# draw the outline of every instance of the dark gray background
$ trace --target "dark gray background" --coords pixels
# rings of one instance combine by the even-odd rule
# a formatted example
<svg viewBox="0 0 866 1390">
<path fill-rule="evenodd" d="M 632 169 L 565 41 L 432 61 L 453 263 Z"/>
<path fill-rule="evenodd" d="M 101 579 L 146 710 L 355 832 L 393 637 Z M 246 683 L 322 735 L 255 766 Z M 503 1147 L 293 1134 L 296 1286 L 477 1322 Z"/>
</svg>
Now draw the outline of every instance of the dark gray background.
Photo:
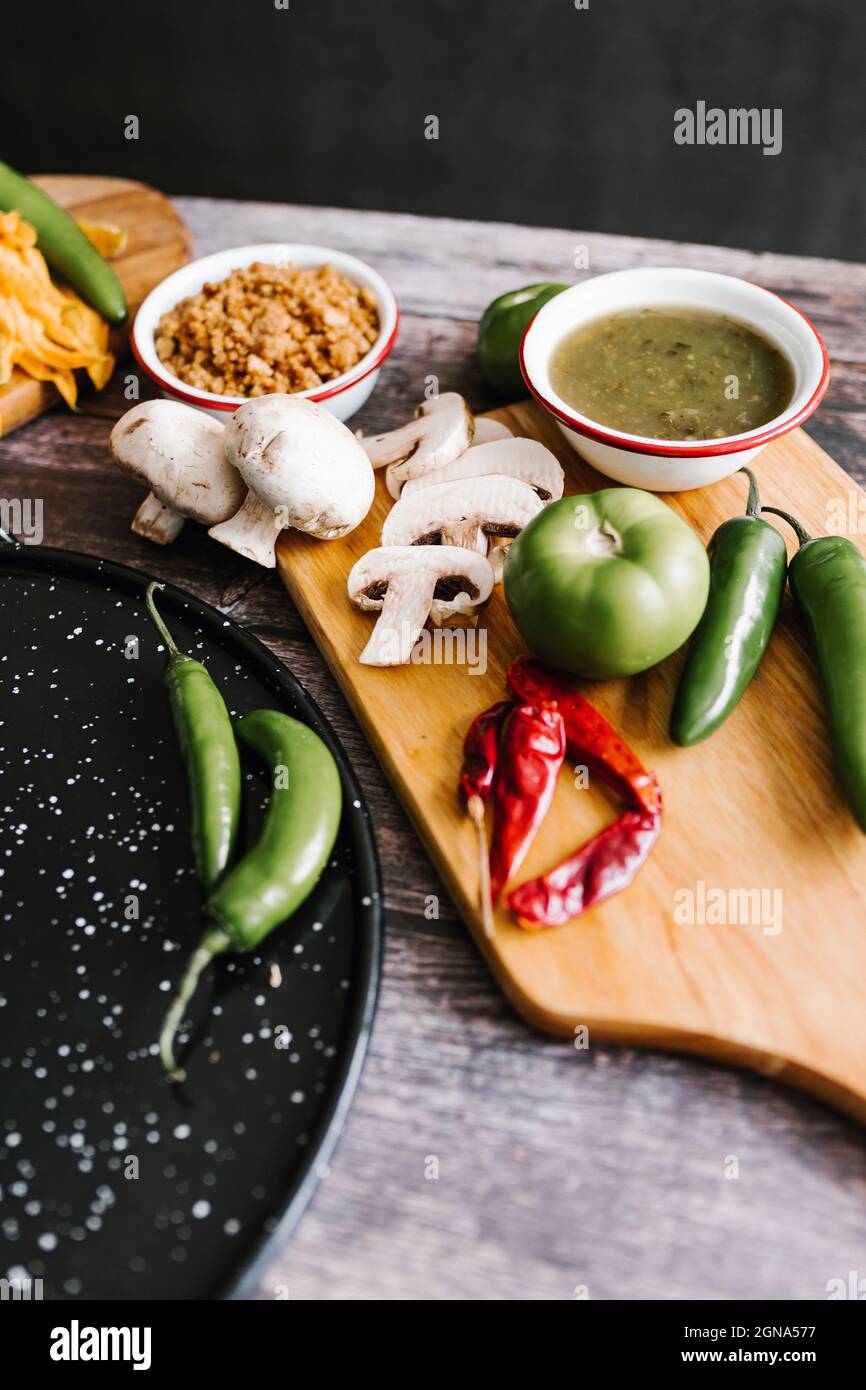
<svg viewBox="0 0 866 1390">
<path fill-rule="evenodd" d="M 145 179 L 173 192 L 446 214 L 862 259 L 866 242 L 863 157 L 866 8 L 859 0 L 589 0 L 588 11 L 576 11 L 573 0 L 290 0 L 287 12 L 268 0 L 116 0 L 115 4 L 30 2 L 6 9 L 2 58 L 2 158 L 28 171 L 113 173 Z M 784 150 L 773 159 L 752 147 L 682 148 L 673 142 L 673 111 L 702 99 L 713 106 L 782 107 Z M 434 113 L 441 123 L 438 143 L 424 139 L 424 117 Z M 124 116 L 140 117 L 139 142 L 124 140 Z"/>
</svg>

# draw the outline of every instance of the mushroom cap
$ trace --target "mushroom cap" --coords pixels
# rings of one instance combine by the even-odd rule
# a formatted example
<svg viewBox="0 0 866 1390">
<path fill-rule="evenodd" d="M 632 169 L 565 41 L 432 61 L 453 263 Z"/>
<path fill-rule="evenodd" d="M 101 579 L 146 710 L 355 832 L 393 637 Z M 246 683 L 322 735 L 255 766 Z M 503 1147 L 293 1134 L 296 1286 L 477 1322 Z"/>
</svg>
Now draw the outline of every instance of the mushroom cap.
<svg viewBox="0 0 866 1390">
<path fill-rule="evenodd" d="M 222 424 L 197 409 L 170 400 L 151 400 L 137 404 L 122 416 L 113 427 L 109 442 L 110 452 L 119 466 L 145 483 L 161 503 L 202 524 L 210 526 L 233 514 L 242 503 L 246 490 L 243 481 L 227 459 L 225 449 L 225 430 Z"/>
<path fill-rule="evenodd" d="M 563 495 L 564 471 L 553 453 L 537 440 L 509 436 L 474 445 L 459 457 L 443 467 L 406 482 L 401 495 L 402 500 L 433 485 L 492 474 L 515 478 L 535 489 L 544 501 L 557 500 Z"/>
<path fill-rule="evenodd" d="M 513 438 L 513 432 L 509 427 L 499 420 L 489 416 L 480 416 L 475 418 L 475 430 L 471 448 L 500 439 Z"/>
<path fill-rule="evenodd" d="M 281 528 L 293 527 L 327 540 L 347 534 L 364 519 L 374 499 L 375 477 L 367 455 L 351 431 L 331 413 L 308 400 L 280 393 L 251 399 L 239 408 L 226 427 L 226 455 L 264 506 L 272 508 Z"/>
<path fill-rule="evenodd" d="M 488 600 L 493 588 L 493 573 L 487 558 L 464 547 L 432 545 L 427 546 L 400 545 L 379 547 L 368 552 L 355 563 L 348 577 L 347 586 L 350 600 L 369 612 L 381 609 L 390 582 L 406 575 L 411 576 L 423 570 L 435 577 L 434 599 L 451 600 L 458 593 L 468 593 L 473 604 L 482 604 Z"/>
<path fill-rule="evenodd" d="M 363 439 L 362 444 L 375 468 L 387 465 L 386 483 L 392 496 L 398 498 L 404 481 L 446 464 L 461 454 L 471 445 L 475 428 L 474 418 L 462 396 L 453 392 L 447 392 L 423 402 L 419 407 L 413 420 L 392 431 Z"/>
<path fill-rule="evenodd" d="M 464 524 L 479 527 L 489 534 L 514 536 L 543 508 L 544 504 L 532 487 L 516 479 L 497 475 L 484 475 L 430 486 L 399 500 L 389 513 L 382 530 L 382 546 L 409 546 L 427 542 L 443 531 Z"/>
</svg>

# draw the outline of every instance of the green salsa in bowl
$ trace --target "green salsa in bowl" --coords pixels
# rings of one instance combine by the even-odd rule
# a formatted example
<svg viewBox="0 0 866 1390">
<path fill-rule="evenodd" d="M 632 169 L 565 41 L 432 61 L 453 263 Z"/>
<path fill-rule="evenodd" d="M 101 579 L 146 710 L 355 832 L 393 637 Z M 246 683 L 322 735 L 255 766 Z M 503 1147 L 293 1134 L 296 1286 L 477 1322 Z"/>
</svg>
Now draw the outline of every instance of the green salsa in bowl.
<svg viewBox="0 0 866 1390">
<path fill-rule="evenodd" d="M 754 430 L 783 413 L 793 394 L 794 373 L 788 358 L 761 333 L 726 316 L 697 310 L 653 307 L 621 311 L 576 327 L 553 348 L 549 377 L 558 395 L 585 416 L 626 433 L 662 440 L 720 439 Z"/>
<path fill-rule="evenodd" d="M 530 391 L 558 423 L 568 440 L 602 473 L 628 485 L 654 491 L 681 490 L 711 484 L 747 463 L 771 440 L 800 425 L 820 404 L 830 375 L 826 348 L 816 329 L 795 307 L 758 285 L 714 272 L 650 267 L 601 275 L 565 290 L 542 307 L 526 331 L 521 350 L 521 368 Z"/>
</svg>

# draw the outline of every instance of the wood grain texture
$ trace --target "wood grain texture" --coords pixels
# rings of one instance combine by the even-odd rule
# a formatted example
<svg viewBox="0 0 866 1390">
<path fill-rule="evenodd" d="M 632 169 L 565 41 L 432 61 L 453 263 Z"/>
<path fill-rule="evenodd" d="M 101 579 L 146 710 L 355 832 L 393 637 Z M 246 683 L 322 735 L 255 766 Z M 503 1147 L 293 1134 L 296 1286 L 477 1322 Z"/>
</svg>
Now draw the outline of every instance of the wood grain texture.
<svg viewBox="0 0 866 1390">
<path fill-rule="evenodd" d="M 34 181 L 75 218 L 115 224 L 129 235 L 125 249 L 110 261 L 123 286 L 131 318 L 151 288 L 189 259 L 192 238 L 172 203 L 156 189 L 129 180 L 92 176 L 37 176 Z M 4 436 L 58 404 L 59 396 L 52 382 L 38 382 L 16 367 L 9 382 L 0 389 L 0 423 Z M 128 324 L 111 332 L 111 347 L 121 360 L 128 348 Z M 84 374 L 80 373 L 82 387 L 86 390 Z"/>
<path fill-rule="evenodd" d="M 579 1284 L 595 1299 L 825 1298 L 827 1280 L 866 1273 L 866 1135 L 853 1122 L 809 1097 L 742 1070 L 686 1056 L 592 1043 L 587 1052 L 530 1030 L 504 1000 L 278 577 L 220 554 L 200 529 L 188 525 L 174 546 L 158 550 L 128 530 L 142 490 L 107 465 L 106 444 L 111 425 L 127 406 L 118 376 L 103 394 L 87 396 L 77 417 L 59 408 L 0 443 L 1 496 L 43 499 L 46 543 L 109 556 L 191 590 L 254 630 L 303 681 L 342 737 L 372 808 L 384 871 L 387 923 L 383 984 L 370 1053 L 352 1112 L 332 1164 L 301 1224 L 262 1280 L 262 1299 L 287 1286 L 291 1299 L 572 1299 Z M 194 234 L 196 254 L 261 239 L 302 239 L 355 250 L 388 276 L 404 308 L 400 338 L 367 409 L 352 422 L 370 431 L 400 423 L 432 371 L 482 411 L 495 404 L 478 376 L 473 357 L 475 322 L 492 294 L 542 278 L 572 278 L 574 245 L 589 245 L 592 272 L 640 263 L 693 265 L 752 276 L 806 308 L 829 343 L 835 366 L 828 396 L 808 429 L 850 473 L 865 479 L 866 267 L 593 234 L 322 209 L 180 198 L 174 200 Z M 825 914 L 815 930 L 832 941 L 833 923 Z M 429 1178 L 431 1155 L 439 1160 L 439 1177 Z"/>
<path fill-rule="evenodd" d="M 343 540 L 325 544 L 297 533 L 282 534 L 277 561 L 287 587 L 508 998 L 528 1021 L 547 1032 L 571 1037 L 582 1025 L 600 1040 L 662 1045 L 708 1053 L 805 1086 L 866 1120 L 866 1026 L 861 983 L 866 977 L 866 841 L 843 803 L 834 778 L 814 664 L 789 597 L 760 671 L 731 719 L 710 739 L 693 749 L 677 749 L 666 732 L 684 651 L 630 681 L 582 682 L 580 688 L 659 775 L 665 801 L 662 836 L 633 886 L 584 916 L 554 930 L 527 933 L 500 907 L 492 940 L 483 933 L 475 834 L 456 797 L 464 734 L 475 715 L 504 696 L 507 667 L 526 648 L 513 627 L 500 584 L 480 617 L 463 661 L 451 645 L 422 663 L 391 669 L 363 666 L 357 661 L 374 621 L 347 601 L 345 580 L 355 560 L 377 545 L 392 504 L 380 473 L 375 504 L 364 523 Z M 801 430 L 768 446 L 754 463 L 766 502 L 796 511 L 809 532 L 823 534 L 835 507 L 866 515 L 866 496 Z M 577 788 L 568 768 L 519 876 L 522 882 L 559 863 L 618 814 L 600 787 Z M 566 472 L 565 495 L 590 492 L 610 484 L 571 449 L 550 417 L 533 401 L 495 412 L 517 434 L 539 439 L 557 455 Z M 745 509 L 746 480 L 737 475 L 716 485 L 664 498 L 706 543 L 723 520 Z M 721 922 L 709 920 L 696 901 L 706 889 L 727 895 Z M 678 925 L 676 910 L 680 893 L 693 894 L 696 919 Z M 832 950 L 816 926 L 826 917 L 834 924 Z"/>
</svg>

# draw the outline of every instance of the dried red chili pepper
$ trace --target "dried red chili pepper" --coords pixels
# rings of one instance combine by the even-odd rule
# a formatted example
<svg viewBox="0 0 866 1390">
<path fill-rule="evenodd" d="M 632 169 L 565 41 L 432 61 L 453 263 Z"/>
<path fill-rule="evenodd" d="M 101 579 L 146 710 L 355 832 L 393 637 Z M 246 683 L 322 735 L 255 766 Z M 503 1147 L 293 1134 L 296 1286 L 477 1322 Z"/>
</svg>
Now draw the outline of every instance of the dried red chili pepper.
<svg viewBox="0 0 866 1390">
<path fill-rule="evenodd" d="M 661 823 L 660 810 L 653 813 L 626 811 L 618 820 L 600 832 L 554 869 L 539 878 L 523 883 L 508 896 L 508 905 L 526 929 L 535 930 L 563 924 L 589 908 L 618 892 L 630 883 L 644 863 L 658 836 Z"/>
<path fill-rule="evenodd" d="M 634 878 L 652 848 L 660 831 L 662 798 L 658 783 L 612 726 L 572 686 L 568 678 L 526 657 L 515 662 L 508 674 L 509 687 L 524 702 L 502 701 L 475 719 L 465 740 L 461 785 L 471 817 L 478 828 L 482 857 L 482 901 L 486 931 L 493 932 L 491 903 L 518 869 L 550 804 L 566 748 L 628 802 L 630 809 L 547 874 L 517 887 L 507 902 L 527 930 L 559 925 L 624 888 Z M 496 813 L 488 877 L 485 850 L 484 807 L 493 787 Z"/>
<path fill-rule="evenodd" d="M 554 702 L 563 715 L 570 755 L 585 763 L 591 772 L 615 791 L 634 809 L 655 815 L 661 807 L 661 793 L 655 776 L 644 767 L 619 734 L 598 711 L 575 690 L 568 677 L 531 658 L 518 658 L 508 671 L 508 685 L 518 698 L 531 703 Z"/>
<path fill-rule="evenodd" d="M 495 819 L 490 858 L 491 898 L 495 902 L 501 890 L 518 869 L 551 803 L 566 750 L 566 737 L 563 717 L 554 705 L 519 704 L 512 709 L 505 722 L 500 743 L 494 786 Z"/>
<path fill-rule="evenodd" d="M 506 716 L 515 703 L 511 700 L 502 700 L 481 713 L 473 721 L 464 739 L 464 757 L 460 775 L 460 786 L 469 808 L 471 802 L 479 800 L 483 807 L 492 789 L 498 753 L 499 735 Z"/>
<path fill-rule="evenodd" d="M 531 929 L 560 924 L 626 887 L 643 864 L 660 832 L 662 793 L 654 775 L 647 771 L 616 730 L 574 688 L 567 677 L 530 658 L 519 658 L 508 672 L 509 687 L 523 699 L 554 701 L 564 717 L 569 754 L 584 761 L 591 771 L 626 800 L 631 809 L 547 874 L 520 886 L 509 895 L 508 903 L 523 925 Z"/>
<path fill-rule="evenodd" d="M 485 816 L 485 805 L 492 789 L 497 762 L 499 738 L 504 721 L 515 702 L 503 699 L 478 715 L 471 724 L 464 741 L 464 757 L 460 775 L 460 788 L 465 799 L 467 811 L 478 833 L 480 876 L 480 902 L 485 931 L 490 937 L 493 933 L 493 926 Z"/>
</svg>

